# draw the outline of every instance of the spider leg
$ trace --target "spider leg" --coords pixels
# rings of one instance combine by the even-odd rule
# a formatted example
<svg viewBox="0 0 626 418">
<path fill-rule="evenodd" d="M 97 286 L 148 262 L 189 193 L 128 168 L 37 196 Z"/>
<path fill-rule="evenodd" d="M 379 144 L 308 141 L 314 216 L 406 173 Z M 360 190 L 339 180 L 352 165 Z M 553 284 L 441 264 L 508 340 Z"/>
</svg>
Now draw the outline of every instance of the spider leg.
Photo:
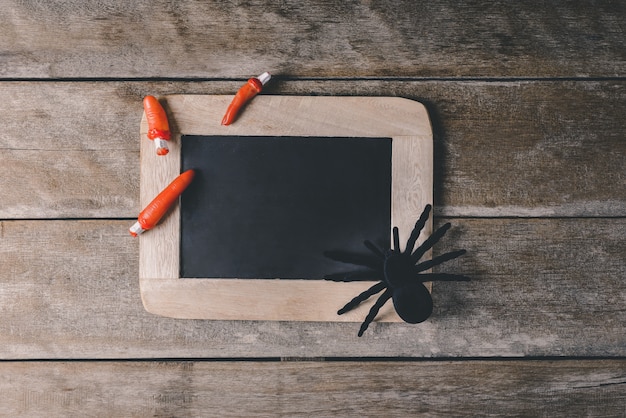
<svg viewBox="0 0 626 418">
<path fill-rule="evenodd" d="M 418 277 L 421 282 L 436 281 L 470 281 L 471 278 L 463 275 L 444 273 L 426 273 L 424 274 L 419 274 Z"/>
<path fill-rule="evenodd" d="M 413 250 L 415 244 L 421 232 L 425 225 L 430 213 L 432 207 L 429 203 L 425 208 L 420 217 L 416 223 L 412 232 L 407 242 L 406 247 L 404 252 L 407 254 L 411 254 Z"/>
<path fill-rule="evenodd" d="M 396 252 L 400 253 L 399 233 L 399 231 L 397 227 L 394 227 L 393 230 L 393 236 L 394 246 L 393 251 Z"/>
<path fill-rule="evenodd" d="M 411 256 L 414 263 L 415 263 L 430 249 L 442 238 L 451 226 L 451 223 L 446 223 L 439 228 L 419 246 Z"/>
<path fill-rule="evenodd" d="M 336 313 L 340 315 L 347 312 L 351 310 L 363 301 L 386 288 L 386 284 L 381 281 L 360 294 L 354 298 Z"/>
<path fill-rule="evenodd" d="M 364 281 L 373 280 L 381 280 L 380 276 L 380 272 L 375 271 L 371 270 L 355 270 L 353 271 L 342 272 L 325 275 L 324 278 L 326 280 L 338 282 Z"/>
<path fill-rule="evenodd" d="M 383 259 L 385 258 L 383 251 L 377 246 L 372 242 L 369 240 L 364 240 L 364 245 L 373 253 L 379 257 Z"/>
<path fill-rule="evenodd" d="M 392 291 L 388 288 L 376 301 L 374 305 L 373 305 L 361 326 L 358 333 L 358 336 L 361 337 L 370 324 L 374 319 L 378 313 L 380 309 L 392 296 Z"/>
<path fill-rule="evenodd" d="M 325 251 L 324 256 L 333 260 L 345 263 L 363 266 L 368 267 L 375 270 L 382 270 L 382 265 L 381 261 L 373 255 L 366 255 L 350 253 L 345 251 L 335 250 L 330 251 Z"/>
<path fill-rule="evenodd" d="M 418 264 L 415 266 L 417 273 L 428 269 L 447 261 L 451 260 L 460 256 L 466 253 L 466 250 L 460 250 L 456 251 L 450 252 L 436 257 L 431 260 L 428 260 Z"/>
</svg>

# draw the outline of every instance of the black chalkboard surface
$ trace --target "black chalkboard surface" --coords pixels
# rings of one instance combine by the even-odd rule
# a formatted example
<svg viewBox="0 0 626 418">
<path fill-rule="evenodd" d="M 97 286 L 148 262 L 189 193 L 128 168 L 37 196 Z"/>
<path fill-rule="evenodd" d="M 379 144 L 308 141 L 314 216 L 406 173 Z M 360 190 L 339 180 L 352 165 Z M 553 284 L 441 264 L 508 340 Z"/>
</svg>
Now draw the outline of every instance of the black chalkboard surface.
<svg viewBox="0 0 626 418">
<path fill-rule="evenodd" d="M 351 267 L 325 258 L 323 252 L 332 248 L 364 253 L 363 240 L 368 239 L 388 247 L 391 215 L 391 138 L 215 136 L 181 135 L 181 172 L 191 168 L 196 169 L 196 178 L 181 198 L 181 213 L 180 278 L 247 278 L 320 279 L 326 274 Z"/>
</svg>

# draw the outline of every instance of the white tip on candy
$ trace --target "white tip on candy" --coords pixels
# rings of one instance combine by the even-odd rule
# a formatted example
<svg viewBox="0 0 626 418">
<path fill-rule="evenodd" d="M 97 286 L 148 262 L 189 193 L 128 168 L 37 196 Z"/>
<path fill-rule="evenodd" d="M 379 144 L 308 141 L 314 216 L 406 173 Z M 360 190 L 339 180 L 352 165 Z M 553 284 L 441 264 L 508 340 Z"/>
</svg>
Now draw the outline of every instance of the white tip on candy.
<svg viewBox="0 0 626 418">
<path fill-rule="evenodd" d="M 271 75 L 269 72 L 265 72 L 263 73 L 256 78 L 264 85 L 271 79 Z"/>
<path fill-rule="evenodd" d="M 144 230 L 141 226 L 139 222 L 135 222 L 129 229 L 130 234 L 135 237 L 139 235 L 144 232 Z"/>
</svg>

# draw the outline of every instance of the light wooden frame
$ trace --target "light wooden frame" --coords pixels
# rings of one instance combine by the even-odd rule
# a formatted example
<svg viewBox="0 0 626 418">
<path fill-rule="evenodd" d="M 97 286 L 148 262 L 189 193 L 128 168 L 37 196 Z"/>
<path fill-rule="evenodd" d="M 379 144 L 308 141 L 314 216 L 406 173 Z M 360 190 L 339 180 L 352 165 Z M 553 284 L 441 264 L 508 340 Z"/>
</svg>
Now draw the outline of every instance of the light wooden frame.
<svg viewBox="0 0 626 418">
<path fill-rule="evenodd" d="M 159 98 L 168 112 L 172 137 L 168 156 L 156 156 L 153 142 L 147 139 L 147 124 L 144 113 L 140 128 L 141 154 L 141 176 L 140 199 L 143 208 L 180 173 L 181 135 L 233 136 L 392 137 L 392 179 L 391 226 L 399 226 L 401 243 L 405 244 L 417 218 L 427 203 L 432 203 L 433 177 L 433 153 L 432 132 L 427 112 L 422 104 L 411 100 L 392 97 L 369 97 L 257 96 L 244 110 L 234 124 L 222 127 L 221 120 L 232 96 L 203 95 L 172 95 Z M 156 227 L 140 236 L 139 272 L 141 297 L 146 310 L 154 314 L 187 319 L 362 322 L 375 297 L 340 317 L 335 312 L 355 296 L 371 286 L 372 282 L 337 283 L 322 280 L 212 279 L 183 279 L 179 277 L 180 212 L 177 204 Z M 381 310 L 375 321 L 400 321 L 389 302 Z M 431 233 L 433 223 L 430 219 L 420 237 L 420 242 Z"/>
</svg>

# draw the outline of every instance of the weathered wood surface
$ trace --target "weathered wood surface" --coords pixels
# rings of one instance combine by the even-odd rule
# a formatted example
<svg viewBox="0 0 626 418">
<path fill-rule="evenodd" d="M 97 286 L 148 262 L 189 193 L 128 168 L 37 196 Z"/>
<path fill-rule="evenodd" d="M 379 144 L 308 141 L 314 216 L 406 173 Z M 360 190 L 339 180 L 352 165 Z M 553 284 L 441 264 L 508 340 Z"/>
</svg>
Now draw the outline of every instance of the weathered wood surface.
<svg viewBox="0 0 626 418">
<path fill-rule="evenodd" d="M 539 1 L 494 3 L 477 0 L 459 3 L 453 0 L 441 0 L 417 3 L 410 0 L 395 2 L 325 1 L 303 2 L 296 0 L 273 2 L 256 0 L 236 3 L 146 0 L 129 2 L 103 1 L 24 2 L 15 0 L 3 0 L 0 21 L 3 32 L 0 42 L 0 78 L 103 78 L 155 77 L 246 78 L 263 70 L 291 76 L 310 77 L 548 77 L 623 76 L 626 69 L 626 5 L 621 1 L 585 2 L 569 1 L 556 4 Z"/>
<path fill-rule="evenodd" d="M 0 415 L 29 416 L 356 415 L 410 416 L 414 415 L 625 416 L 626 297 L 625 214 L 626 3 L 619 1 L 589 2 L 495 2 L 436 0 L 428 2 L 284 1 L 277 2 L 103 1 L 32 2 L 0 0 L 0 116 L 0 360 L 0 384 Z M 437 225 L 452 216 L 454 227 L 434 252 L 465 246 L 470 252 L 444 268 L 474 276 L 471 283 L 435 284 L 435 313 L 424 325 L 374 324 L 360 340 L 353 324 L 275 322 L 181 321 L 146 314 L 139 299 L 138 244 L 126 231 L 139 209 L 139 147 L 137 136 L 144 94 L 233 94 L 244 78 L 268 70 L 276 75 L 265 94 L 401 96 L 425 103 L 432 119 L 435 142 L 435 211 Z M 370 362 L 357 359 L 364 356 L 458 358 L 454 361 Z M 278 362 L 283 358 L 354 357 L 352 362 Z M 510 361 L 473 361 L 466 357 L 521 357 Z M 530 360 L 542 356 L 573 356 L 568 361 Z M 266 358 L 272 361 L 231 362 L 236 358 Z M 610 360 L 587 360 L 579 357 L 620 357 Z M 169 361 L 124 361 L 172 357 Z M 115 362 L 83 360 L 120 359 Z"/>
<path fill-rule="evenodd" d="M 374 323 L 361 339 L 357 337 L 358 323 L 221 321 L 179 320 L 154 316 L 144 311 L 140 298 L 138 275 L 138 243 L 126 232 L 131 220 L 43 221 L 1 221 L 0 274 L 0 359 L 284 357 L 350 357 L 385 356 L 418 357 L 595 356 L 626 356 L 626 284 L 624 270 L 626 219 L 497 219 L 454 219 L 452 228 L 435 250 L 435 254 L 466 247 L 468 254 L 445 265 L 445 271 L 469 274 L 474 280 L 468 283 L 434 283 L 435 312 L 428 321 L 419 325 Z"/>
<path fill-rule="evenodd" d="M 387 81 L 294 81 L 278 83 L 269 89 L 270 94 L 301 94 L 399 96 L 419 101 L 427 106 L 433 124 L 435 151 L 435 214 L 452 216 L 626 216 L 626 123 L 623 116 L 626 99 L 626 81 L 535 81 L 531 82 Z M 1 158 L 0 171 L 0 218 L 133 218 L 139 212 L 139 124 L 142 112 L 141 98 L 147 94 L 232 94 L 241 82 L 5 82 L 0 84 L 0 114 L 4 115 L 0 141 Z"/>
<path fill-rule="evenodd" d="M 544 416 L 557 417 L 590 416 L 619 417 L 626 411 L 626 360 L 584 360 L 580 361 L 470 361 L 414 362 L 201 362 L 13 362 L 0 364 L 0 397 L 0 414 L 4 416 L 46 416 L 50 417 L 99 416 L 261 416 L 265 417 L 324 416 L 466 416 Z"/>
</svg>

